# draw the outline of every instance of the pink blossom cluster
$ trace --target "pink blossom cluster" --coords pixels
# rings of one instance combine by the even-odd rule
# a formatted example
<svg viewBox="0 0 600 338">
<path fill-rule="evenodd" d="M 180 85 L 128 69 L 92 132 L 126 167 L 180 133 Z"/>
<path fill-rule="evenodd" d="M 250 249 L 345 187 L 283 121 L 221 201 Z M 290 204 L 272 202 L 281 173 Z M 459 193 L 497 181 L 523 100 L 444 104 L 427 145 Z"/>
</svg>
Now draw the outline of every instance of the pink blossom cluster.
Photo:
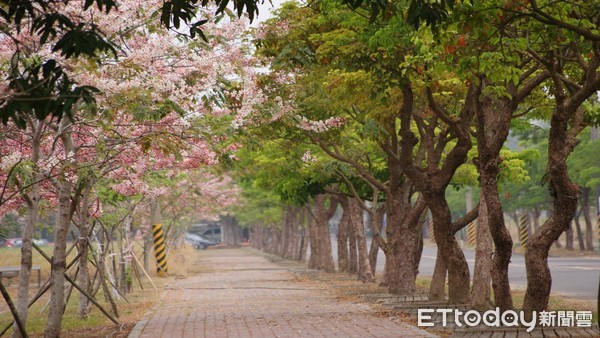
<svg viewBox="0 0 600 338">
<path fill-rule="evenodd" d="M 342 117 L 331 117 L 325 120 L 317 121 L 312 121 L 303 116 L 298 116 L 298 127 L 304 130 L 319 133 L 325 132 L 334 129 L 342 127 L 346 123 L 346 119 Z"/>
<path fill-rule="evenodd" d="M 308 150 L 302 155 L 301 160 L 306 164 L 308 164 L 313 163 L 317 161 L 317 158 L 313 155 L 312 154 L 310 150 Z"/>
<path fill-rule="evenodd" d="M 290 27 L 290 22 L 287 20 L 279 20 L 277 23 L 277 29 L 278 30 L 274 31 L 269 28 L 267 24 L 262 24 L 255 30 L 254 35 L 255 39 L 263 40 L 274 37 L 283 37 L 289 31 Z"/>
</svg>

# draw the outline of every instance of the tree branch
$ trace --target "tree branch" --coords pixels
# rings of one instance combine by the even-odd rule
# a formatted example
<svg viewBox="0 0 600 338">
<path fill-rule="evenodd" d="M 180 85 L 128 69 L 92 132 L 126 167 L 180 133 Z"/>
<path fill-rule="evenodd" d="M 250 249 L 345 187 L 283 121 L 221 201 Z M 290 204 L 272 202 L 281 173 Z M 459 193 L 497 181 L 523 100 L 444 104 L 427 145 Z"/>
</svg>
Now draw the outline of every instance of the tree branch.
<svg viewBox="0 0 600 338">
<path fill-rule="evenodd" d="M 477 219 L 479 215 L 479 202 L 475 207 L 462 217 L 452 222 L 452 230 L 454 234 L 470 223 Z"/>
</svg>

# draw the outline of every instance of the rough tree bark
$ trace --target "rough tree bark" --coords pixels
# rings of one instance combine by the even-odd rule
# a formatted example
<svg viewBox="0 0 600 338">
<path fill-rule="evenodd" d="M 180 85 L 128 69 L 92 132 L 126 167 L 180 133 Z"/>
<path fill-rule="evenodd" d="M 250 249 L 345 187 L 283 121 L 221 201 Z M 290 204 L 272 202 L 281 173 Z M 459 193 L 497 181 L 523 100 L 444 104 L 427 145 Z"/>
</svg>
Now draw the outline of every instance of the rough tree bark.
<svg viewBox="0 0 600 338">
<path fill-rule="evenodd" d="M 67 179 L 63 176 L 58 178 L 58 205 L 56 223 L 54 229 L 54 245 L 51 269 L 51 296 L 49 304 L 49 313 L 44 335 L 47 338 L 59 337 L 60 333 L 64 308 L 64 291 L 65 279 L 64 275 L 66 268 L 66 241 L 68 229 L 71 222 L 72 212 L 71 197 L 72 183 Z M 67 119 L 63 119 L 59 133 L 63 145 L 65 156 L 68 157 L 75 153 L 75 149 L 70 132 L 70 123 Z"/>
<path fill-rule="evenodd" d="M 437 252 L 433 275 L 429 290 L 428 299 L 431 301 L 441 301 L 445 300 L 445 291 L 447 272 L 446 266 L 440 250 L 437 251 Z"/>
<path fill-rule="evenodd" d="M 348 205 L 347 198 L 341 196 L 340 201 L 343 211 L 343 212 L 338 229 L 337 243 L 338 265 L 339 272 L 349 272 L 349 256 L 348 239 L 350 214 Z"/>
<path fill-rule="evenodd" d="M 574 90 L 566 85 L 563 81 L 561 75 L 562 70 L 558 62 L 551 60 L 542 61 L 551 73 L 553 84 L 552 92 L 555 104 L 550 122 L 550 126 L 548 146 L 548 160 L 545 178 L 545 182 L 548 186 L 550 194 L 553 200 L 553 214 L 530 239 L 525 254 L 525 259 L 527 275 L 527 287 L 523 305 L 523 309 L 529 316 L 534 311 L 541 311 L 547 308 L 552 282 L 551 274 L 547 262 L 548 252 L 553 242 L 566 230 L 576 214 L 578 201 L 579 189 L 569 178 L 566 160 L 578 143 L 577 136 L 585 126 L 583 112 L 580 108 L 581 104 L 600 89 L 600 75 L 597 71 L 600 65 L 600 49 L 596 42 L 596 48 L 585 70 L 586 73 L 579 87 Z"/>
<path fill-rule="evenodd" d="M 413 113 L 414 96 L 410 82 L 401 86 L 402 94 L 402 103 L 399 113 L 400 120 L 401 152 L 399 159 L 404 173 L 415 185 L 425 200 L 431 212 L 438 250 L 441 250 L 444 262 L 448 270 L 449 292 L 449 302 L 453 304 L 465 304 L 470 303 L 470 277 L 468 265 L 463 253 L 454 236 L 458 229 L 453 225 L 451 212 L 445 197 L 445 192 L 458 167 L 466 161 L 468 151 L 472 148 L 471 131 L 471 126 L 475 111 L 474 107 L 477 88 L 472 83 L 469 87 L 458 119 L 448 119 L 448 114 L 436 101 L 433 91 L 429 88 L 425 89 L 429 109 L 434 114 L 426 123 L 424 117 Z M 422 160 L 415 159 L 414 149 L 417 144 L 425 152 Z M 413 122 L 418 126 L 420 138 L 415 135 L 412 130 Z M 451 139 L 456 142 L 448 153 L 443 152 L 447 147 Z M 444 130 L 438 132 L 438 127 Z"/>
<path fill-rule="evenodd" d="M 423 232 L 423 226 L 425 223 L 427 215 L 427 211 L 426 209 L 422 212 L 418 221 L 416 230 L 417 234 L 417 244 L 414 255 L 413 260 L 413 266 L 415 277 L 418 276 L 420 263 L 422 256 L 423 249 L 424 245 Z"/>
<path fill-rule="evenodd" d="M 33 182 L 28 193 L 23 195 L 27 210 L 27 219 L 22 232 L 21 263 L 16 309 L 22 324 L 26 326 L 27 321 L 29 297 L 29 286 L 33 256 L 32 249 L 33 234 L 38 217 L 39 212 L 40 192 L 40 186 L 39 182 L 43 179 L 43 174 L 37 171 L 33 173 Z M 31 128 L 31 144 L 32 148 L 31 161 L 35 164 L 39 163 L 41 155 L 41 140 L 43 132 L 43 123 L 28 117 Z M 13 338 L 18 338 L 22 335 L 19 330 L 13 330 Z M 13 326 L 17 327 L 16 321 Z"/>
<path fill-rule="evenodd" d="M 318 238 L 316 220 L 314 217 L 308 217 L 308 226 L 309 242 L 310 254 L 308 263 L 308 267 L 312 269 L 318 269 L 319 263 L 318 261 L 320 256 L 319 251 Z M 305 206 L 307 213 L 312 213 L 310 210 L 310 205 Z"/>
<path fill-rule="evenodd" d="M 314 213 L 311 214 L 314 219 L 315 230 L 318 237 L 316 237 L 318 250 L 317 269 L 326 271 L 327 272 L 335 272 L 335 268 L 332 254 L 331 241 L 328 222 L 335 212 L 337 205 L 336 199 L 329 199 L 329 206 L 326 208 L 327 196 L 322 194 L 313 197 L 314 203 Z M 311 251 L 311 257 L 313 254 Z"/>
<path fill-rule="evenodd" d="M 375 206 L 371 208 L 374 209 L 371 213 L 371 218 L 372 231 L 373 235 L 370 249 L 369 254 L 370 265 L 371 265 L 373 275 L 375 275 L 375 272 L 377 264 L 377 259 L 379 251 L 381 247 L 381 242 L 384 240 L 381 236 L 381 231 L 383 222 L 383 218 L 385 213 L 385 207 L 379 207 Z"/>
<path fill-rule="evenodd" d="M 432 215 L 433 223 L 438 249 L 442 254 L 448 273 L 448 300 L 450 304 L 465 304 L 470 303 L 470 274 L 468 265 L 465 256 L 454 235 L 455 231 L 453 226 L 451 213 L 447 202 L 443 194 L 434 194 L 426 197 L 428 201 L 428 205 Z"/>
<path fill-rule="evenodd" d="M 234 216 L 226 215 L 221 215 L 220 220 L 222 231 L 222 238 L 223 242 L 229 245 L 236 246 L 240 245 L 241 243 L 240 228 Z"/>
<path fill-rule="evenodd" d="M 574 250 L 574 233 L 572 223 L 573 222 L 569 223 L 568 229 L 565 232 L 566 237 L 566 241 L 565 248 L 568 250 Z"/>
<path fill-rule="evenodd" d="M 288 252 L 291 241 L 291 233 L 290 229 L 291 217 L 292 217 L 290 207 L 283 207 L 282 210 L 281 225 L 282 241 L 278 255 L 285 258 Z"/>
<path fill-rule="evenodd" d="M 80 255 L 79 261 L 78 284 L 86 291 L 90 294 L 91 286 L 88 261 L 91 226 L 89 219 L 88 208 L 89 210 L 93 183 L 89 181 L 82 192 L 82 196 L 78 210 L 78 220 L 76 223 L 79 231 L 78 248 Z M 79 293 L 78 316 L 81 320 L 87 318 L 90 307 L 90 301 L 83 293 Z"/>
<path fill-rule="evenodd" d="M 368 255 L 367 246 L 365 235 L 364 223 L 362 209 L 359 202 L 355 198 L 349 199 L 349 209 L 351 217 L 351 227 L 353 227 L 356 237 L 356 241 L 358 249 L 358 260 L 359 264 L 358 275 L 359 279 L 365 282 L 374 282 L 374 276 L 371 267 Z"/>
<path fill-rule="evenodd" d="M 471 304 L 474 309 L 481 310 L 486 310 L 491 308 L 490 297 L 491 276 L 492 256 L 492 239 L 488 222 L 488 213 L 484 194 L 480 194 L 479 214 L 476 233 L 476 248 L 475 263 L 473 279 L 473 284 L 471 294 Z"/>
<path fill-rule="evenodd" d="M 591 218 L 590 203 L 589 196 L 590 198 L 591 188 L 589 187 L 583 187 L 582 192 L 581 199 L 582 211 L 584 218 L 586 227 L 585 236 L 585 244 L 587 251 L 594 251 L 593 236 L 593 223 Z"/>
<path fill-rule="evenodd" d="M 413 294 L 416 290 L 416 272 L 414 268 L 415 257 L 419 250 L 418 244 L 419 238 L 419 219 L 426 207 L 424 200 L 421 195 L 413 205 L 410 200 L 411 199 L 413 187 L 410 183 L 405 182 L 399 190 L 399 196 L 388 196 L 385 208 L 387 212 L 387 219 L 386 234 L 387 242 L 384 250 L 386 257 L 386 265 L 387 269 L 386 280 L 390 293 L 402 295 L 405 294 Z"/>
<path fill-rule="evenodd" d="M 287 224 L 289 236 L 289 244 L 285 253 L 285 258 L 294 260 L 297 259 L 298 246 L 299 244 L 298 217 L 299 215 L 297 207 L 290 207 L 289 209 L 288 224 Z"/>
<path fill-rule="evenodd" d="M 348 225 L 347 223 L 348 232 L 347 230 L 348 236 L 348 252 L 349 250 L 348 259 L 348 273 L 358 273 L 358 249 L 357 245 L 356 232 L 354 227 L 352 226 L 351 219 L 348 219 Z"/>
<path fill-rule="evenodd" d="M 501 162 L 500 152 L 508 136 L 512 113 L 516 108 L 516 103 L 523 99 L 517 99 L 516 88 L 512 87 L 507 89 L 512 93 L 513 100 L 508 98 L 500 99 L 493 99 L 481 94 L 482 89 L 486 84 L 487 79 L 481 79 L 482 83 L 478 90 L 478 94 L 475 103 L 477 118 L 477 139 L 478 157 L 476 161 L 480 175 L 480 195 L 484 197 L 485 207 L 485 216 L 480 215 L 478 222 L 478 232 L 485 228 L 485 235 L 489 231 L 495 245 L 495 249 L 491 264 L 491 274 L 495 303 L 503 312 L 513 308 L 512 297 L 508 276 L 508 269 L 512 253 L 513 242 L 504 220 L 504 216 L 498 190 L 498 179 L 500 172 L 499 166 Z M 473 292 L 482 292 L 473 303 L 479 306 L 485 306 L 484 298 L 488 295 L 481 289 L 484 277 Z M 482 263 L 486 264 L 487 256 Z M 538 82 L 532 82 L 532 87 Z M 531 91 L 527 90 L 522 96 Z M 486 273 L 482 269 L 480 273 Z"/>
<path fill-rule="evenodd" d="M 553 116 L 550 134 L 548 152 L 549 159 L 547 168 L 550 179 L 548 183 L 550 187 L 553 198 L 554 211 L 552 215 L 530 239 L 526 250 L 525 257 L 527 276 L 527 288 L 523 306 L 523 310 L 527 313 L 546 310 L 551 289 L 552 279 L 547 262 L 548 253 L 553 242 L 567 229 L 570 222 L 576 214 L 577 205 L 578 187 L 569 180 L 566 163 L 566 158 L 570 152 L 564 152 L 564 141 L 571 142 L 576 142 L 573 138 L 569 138 L 566 131 L 568 120 L 561 116 L 563 114 L 556 114 L 560 116 Z"/>
<path fill-rule="evenodd" d="M 298 261 L 305 261 L 308 247 L 307 232 L 307 227 L 306 223 L 307 218 L 306 213 L 306 209 L 302 208 L 299 212 L 299 219 L 300 231 L 299 229 L 300 234 L 299 241 L 300 241 L 299 246 Z"/>
<path fill-rule="evenodd" d="M 575 223 L 578 241 L 579 249 L 581 251 L 585 251 L 586 247 L 585 246 L 584 237 L 582 231 L 581 226 L 578 215 L 576 215 L 574 219 Z"/>
</svg>

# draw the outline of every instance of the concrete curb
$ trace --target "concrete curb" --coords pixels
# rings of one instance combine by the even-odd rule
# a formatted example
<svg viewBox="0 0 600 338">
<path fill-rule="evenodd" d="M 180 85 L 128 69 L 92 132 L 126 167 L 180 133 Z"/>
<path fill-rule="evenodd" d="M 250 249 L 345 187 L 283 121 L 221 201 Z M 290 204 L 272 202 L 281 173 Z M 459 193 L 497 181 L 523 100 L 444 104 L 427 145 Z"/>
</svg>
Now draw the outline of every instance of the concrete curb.
<svg viewBox="0 0 600 338">
<path fill-rule="evenodd" d="M 146 325 L 148 321 L 148 319 L 143 319 L 139 321 L 138 321 L 128 336 L 128 338 L 139 338 L 141 334 L 143 329 Z"/>
</svg>

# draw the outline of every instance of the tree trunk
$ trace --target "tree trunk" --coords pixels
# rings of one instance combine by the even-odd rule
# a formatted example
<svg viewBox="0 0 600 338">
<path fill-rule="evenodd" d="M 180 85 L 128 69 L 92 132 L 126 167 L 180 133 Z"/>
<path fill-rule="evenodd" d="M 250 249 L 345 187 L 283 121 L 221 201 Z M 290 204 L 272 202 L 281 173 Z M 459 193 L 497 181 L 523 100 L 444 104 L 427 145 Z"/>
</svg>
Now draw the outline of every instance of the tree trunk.
<svg viewBox="0 0 600 338">
<path fill-rule="evenodd" d="M 451 213 L 443 192 L 433 191 L 428 191 L 426 195 L 428 205 L 432 215 L 434 230 L 438 249 L 441 253 L 448 271 L 448 281 L 449 287 L 448 296 L 450 304 L 470 304 L 470 277 L 469 268 L 465 257 L 455 237 L 455 232 L 453 228 Z"/>
<path fill-rule="evenodd" d="M 317 239 L 318 253 L 318 269 L 328 272 L 335 272 L 335 267 L 332 254 L 331 239 L 328 222 L 335 212 L 337 204 L 336 200 L 330 199 L 330 204 L 327 209 L 326 206 L 327 197 L 324 195 L 318 195 L 313 197 L 315 204 L 315 209 L 314 216 L 316 220 L 315 224 L 318 235 Z"/>
<path fill-rule="evenodd" d="M 481 190 L 480 195 L 485 196 L 485 201 L 487 218 L 487 225 L 495 245 L 495 249 L 492 258 L 491 275 L 494 294 L 495 305 L 504 311 L 513 309 L 513 304 L 508 272 L 510 262 L 512 253 L 513 242 L 509 231 L 504 222 L 504 217 L 500 199 L 498 194 L 497 179 L 499 172 L 497 165 L 490 166 L 490 162 L 486 162 L 485 167 L 480 167 L 480 184 Z M 479 215 L 479 224 L 486 223 L 481 214 Z M 482 225 L 477 228 L 482 230 Z"/>
<path fill-rule="evenodd" d="M 305 261 L 308 247 L 307 233 L 306 216 L 306 209 L 302 208 L 304 209 L 299 210 L 299 226 L 300 230 L 299 242 L 300 240 L 299 246 L 298 261 Z"/>
<path fill-rule="evenodd" d="M 309 268 L 314 269 L 318 269 L 319 264 L 318 260 L 319 256 L 319 249 L 317 237 L 318 236 L 317 232 L 316 219 L 313 217 L 309 217 L 308 222 L 308 231 L 309 237 L 310 255 L 308 265 Z M 305 207 L 310 209 L 310 205 Z M 310 212 L 312 212 L 308 209 L 306 209 Z"/>
<path fill-rule="evenodd" d="M 261 250 L 263 249 L 264 238 L 263 237 L 263 226 L 259 224 L 252 225 L 252 229 L 250 233 L 250 242 L 252 247 L 256 249 Z"/>
<path fill-rule="evenodd" d="M 533 229 L 532 233 L 537 232 L 539 228 L 540 224 L 540 219 L 539 221 L 541 214 L 541 207 L 539 204 L 534 207 L 534 211 L 531 214 L 533 222 Z"/>
<path fill-rule="evenodd" d="M 416 290 L 416 277 L 414 265 L 418 242 L 419 221 L 419 217 L 425 208 L 425 204 L 421 200 L 414 206 L 410 204 L 411 185 L 406 183 L 393 194 L 387 196 L 385 208 L 387 212 L 387 221 L 386 234 L 387 242 L 385 251 L 387 272 L 386 275 L 386 281 L 389 288 L 389 292 L 393 294 L 406 295 L 414 294 Z"/>
<path fill-rule="evenodd" d="M 29 285 L 31 273 L 33 255 L 32 250 L 33 233 L 38 219 L 40 195 L 40 187 L 39 183 L 43 178 L 43 174 L 34 171 L 32 179 L 33 182 L 30 188 L 30 192 L 24 196 L 25 198 L 27 210 L 27 219 L 21 235 L 22 239 L 21 256 L 21 266 L 20 270 L 16 310 L 23 326 L 26 326 L 29 300 Z M 42 130 L 42 122 L 34 121 L 31 126 L 32 132 L 31 144 L 32 148 L 31 161 L 37 165 L 40 159 Z M 13 330 L 13 338 L 18 338 L 22 335 L 19 330 Z M 16 321 L 13 325 L 17 327 Z"/>
<path fill-rule="evenodd" d="M 59 337 L 61 328 L 64 305 L 64 287 L 65 279 L 64 275 L 66 266 L 66 240 L 71 218 L 71 183 L 65 179 L 61 179 L 59 189 L 58 207 L 56 223 L 54 229 L 54 247 L 52 260 L 51 283 L 51 297 L 49 305 L 49 313 L 44 336 L 50 338 Z"/>
<path fill-rule="evenodd" d="M 582 190 L 582 211 L 586 225 L 585 238 L 586 247 L 587 251 L 594 251 L 593 236 L 593 223 L 591 217 L 589 195 L 590 197 L 591 188 L 585 186 Z"/>
<path fill-rule="evenodd" d="M 297 213 L 297 209 L 293 207 L 289 207 L 287 212 L 286 223 L 285 225 L 287 230 L 288 242 L 284 250 L 284 258 L 292 260 L 295 259 L 295 252 L 297 251 L 298 239 Z"/>
<path fill-rule="evenodd" d="M 572 222 L 568 224 L 570 225 L 569 226 L 565 233 L 566 235 L 566 244 L 565 246 L 567 250 L 574 250 L 574 238 Z"/>
<path fill-rule="evenodd" d="M 356 240 L 358 248 L 358 255 L 359 265 L 358 278 L 363 281 L 368 282 L 374 282 L 374 276 L 371 267 L 368 255 L 365 234 L 363 214 L 360 202 L 353 198 L 349 200 L 351 220 L 351 225 L 355 230 Z"/>
<path fill-rule="evenodd" d="M 81 255 L 79 258 L 79 263 L 78 284 L 86 291 L 90 294 L 91 287 L 88 262 L 89 248 L 89 241 L 91 226 L 86 226 L 79 228 L 80 234 L 79 241 L 79 252 Z M 90 301 L 83 293 L 79 293 L 78 316 L 81 319 L 86 319 L 88 315 L 89 305 Z"/>
<path fill-rule="evenodd" d="M 583 235 L 580 222 L 579 223 L 579 218 L 577 214 L 576 217 L 574 219 L 575 222 L 577 235 L 579 248 L 580 251 L 585 251 L 585 244 Z"/>
<path fill-rule="evenodd" d="M 117 232 L 118 236 L 117 241 L 117 247 L 119 255 L 115 257 L 119 257 L 117 265 L 118 275 L 115 276 L 116 284 L 118 290 L 123 294 L 127 294 L 129 290 L 128 291 L 127 273 L 127 269 L 124 258 L 126 256 L 125 249 L 126 246 L 124 232 L 121 227 Z M 125 222 L 129 221 L 126 216 Z"/>
<path fill-rule="evenodd" d="M 552 244 L 566 229 L 576 214 L 578 199 L 579 189 L 569 178 L 566 160 L 577 143 L 576 139 L 569 129 L 569 125 L 572 123 L 569 111 L 563 107 L 565 98 L 557 97 L 557 105 L 552 115 L 548 147 L 547 182 L 553 201 L 553 214 L 530 239 L 525 254 L 525 258 L 527 277 L 527 286 L 523 306 L 523 310 L 530 316 L 534 310 L 538 312 L 547 309 L 548 301 L 551 289 L 552 279 L 547 262 L 548 253 Z M 579 127 L 575 124 L 572 128 Z"/>
<path fill-rule="evenodd" d="M 348 199 L 345 197 L 341 197 L 340 202 L 343 212 L 338 229 L 337 243 L 338 265 L 339 272 L 349 272 L 349 261 L 348 257 L 349 253 L 348 244 L 348 240 L 350 213 Z"/>
<path fill-rule="evenodd" d="M 478 220 L 478 236 L 481 231 L 484 241 L 490 237 L 487 237 L 488 231 L 492 238 L 495 248 L 492 258 L 490 271 L 495 304 L 501 311 L 512 310 L 513 304 L 508 274 L 508 270 L 512 254 L 513 244 L 512 238 L 504 220 L 504 213 L 498 190 L 498 178 L 500 173 L 499 166 L 502 161 L 500 152 L 508 136 L 512 113 L 516 107 L 510 99 L 495 99 L 481 94 L 475 106 L 477 111 L 477 141 L 478 157 L 476 161 L 480 176 L 480 196 L 484 196 L 484 200 L 480 200 L 480 208 L 484 208 L 485 216 L 480 212 Z M 489 253 L 484 252 L 490 249 L 489 244 L 484 242 L 480 255 L 484 255 L 482 265 L 488 264 Z M 483 292 L 478 299 L 473 304 L 484 305 L 486 296 L 485 291 L 477 289 L 477 293 Z M 487 276 L 479 276 L 483 279 L 478 280 L 478 288 L 485 286 Z M 515 211 L 510 214 L 519 229 L 519 219 Z M 486 80 L 482 79 L 484 86 Z"/>
<path fill-rule="evenodd" d="M 66 243 L 67 233 L 71 222 L 72 212 L 71 198 L 72 184 L 63 174 L 58 179 L 58 205 L 56 221 L 54 231 L 54 245 L 51 269 L 51 295 L 49 305 L 49 313 L 44 335 L 47 338 L 59 337 L 61 328 L 63 312 L 65 307 L 64 300 L 64 290 L 66 263 Z M 63 146 L 66 159 L 75 154 L 75 147 L 71 138 L 70 123 L 67 119 L 63 119 L 59 133 Z"/>
<path fill-rule="evenodd" d="M 27 200 L 27 222 L 23 229 L 22 236 L 21 259 L 21 265 L 19 279 L 17 302 L 17 311 L 20 321 L 26 327 L 29 299 L 29 286 L 32 264 L 32 247 L 33 233 L 38 216 L 39 198 L 39 184 L 34 184 Z M 13 338 L 21 337 L 20 331 L 15 329 L 13 332 Z M 18 327 L 16 323 L 14 323 L 14 328 Z"/>
<path fill-rule="evenodd" d="M 428 212 L 425 208 L 421 213 L 417 225 L 416 234 L 418 239 L 417 241 L 417 245 L 415 249 L 414 260 L 413 267 L 415 276 L 415 280 L 419 273 L 419 269 L 420 263 L 422 256 L 424 245 L 423 231 L 424 227 L 427 227 L 427 216 Z"/>
<path fill-rule="evenodd" d="M 417 244 L 415 247 L 415 251 L 413 257 L 413 267 L 415 278 L 415 282 L 419 272 L 419 267 L 422 255 L 424 243 L 423 242 L 423 237 L 421 228 L 419 226 L 419 229 L 416 234 L 417 238 Z M 420 224 L 424 224 L 421 221 Z"/>
<path fill-rule="evenodd" d="M 237 246 L 241 244 L 240 229 L 237 221 L 234 216 L 226 215 L 220 216 L 220 220 L 222 231 L 222 241 L 226 244 L 233 246 Z"/>
<path fill-rule="evenodd" d="M 380 241 L 384 241 L 381 237 L 382 225 L 383 221 L 383 217 L 385 213 L 385 208 L 381 207 L 373 206 L 374 210 L 375 209 L 371 216 L 372 230 L 373 235 L 370 249 L 369 254 L 370 265 L 371 265 L 373 275 L 375 276 L 377 264 L 377 260 L 380 247 Z"/>
<path fill-rule="evenodd" d="M 289 227 L 290 219 L 289 221 L 290 216 L 288 207 L 282 208 L 281 227 L 281 244 L 279 247 L 279 251 L 277 254 L 281 257 L 285 257 L 286 253 L 289 248 L 290 242 L 290 234 Z"/>
<path fill-rule="evenodd" d="M 435 265 L 430 286 L 428 300 L 431 301 L 441 301 L 445 300 L 445 293 L 446 279 L 447 271 L 445 263 L 441 253 L 439 249 L 438 249 L 436 257 Z"/>
<path fill-rule="evenodd" d="M 404 205 L 398 196 L 387 196 L 386 204 L 387 216 L 387 221 L 386 234 L 388 250 L 385 252 L 386 256 L 387 272 L 386 280 L 390 294 L 407 295 L 411 295 L 415 293 L 416 289 L 416 278 L 413 265 L 415 248 L 417 243 L 414 228 L 406 227 L 401 210 L 406 210 L 406 205 Z"/>
<path fill-rule="evenodd" d="M 491 308 L 490 297 L 491 274 L 492 260 L 492 238 L 488 222 L 489 220 L 485 197 L 483 194 L 480 194 L 479 211 L 479 215 L 477 223 L 476 236 L 476 247 L 473 283 L 471 294 L 472 299 L 471 304 L 473 308 L 482 311 Z"/>
<path fill-rule="evenodd" d="M 559 238 L 557 238 L 554 242 L 554 243 L 557 249 L 558 247 L 559 249 L 562 248 L 562 244 L 560 242 L 560 236 L 559 234 Z M 569 229 L 565 230 L 566 231 Z"/>
<path fill-rule="evenodd" d="M 88 181 L 86 186 L 83 191 L 78 214 L 78 222 L 77 224 L 79 232 L 78 247 L 80 255 L 79 260 L 79 272 L 77 276 L 78 283 L 86 292 L 90 293 L 91 289 L 88 260 L 91 226 L 89 223 L 88 211 L 90 206 L 90 199 L 94 182 Z M 78 316 L 81 319 L 86 319 L 90 308 L 90 301 L 83 293 L 79 293 Z"/>
<path fill-rule="evenodd" d="M 358 273 L 358 252 L 356 235 L 356 231 L 352 224 L 349 218 L 347 228 L 348 226 L 348 248 L 349 252 L 348 257 L 348 273 Z"/>
</svg>

